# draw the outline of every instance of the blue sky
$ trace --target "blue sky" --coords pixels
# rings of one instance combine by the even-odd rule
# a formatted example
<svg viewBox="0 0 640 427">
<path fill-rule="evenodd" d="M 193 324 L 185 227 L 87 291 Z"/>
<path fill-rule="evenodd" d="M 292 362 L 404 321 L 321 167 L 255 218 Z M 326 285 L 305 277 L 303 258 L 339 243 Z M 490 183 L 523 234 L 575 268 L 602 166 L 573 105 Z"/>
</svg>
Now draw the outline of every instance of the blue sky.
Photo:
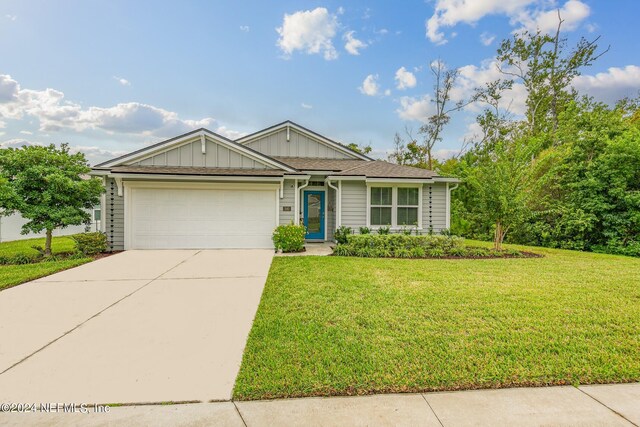
<svg viewBox="0 0 640 427">
<path fill-rule="evenodd" d="M 498 76 L 492 59 L 499 41 L 520 28 L 554 28 L 556 8 L 561 10 L 570 40 L 601 35 L 600 46 L 612 48 L 574 84 L 579 90 L 607 102 L 640 90 L 640 31 L 636 22 L 640 12 L 638 0 L 526 0 L 349 1 L 270 2 L 260 1 L 46 1 L 4 0 L 0 5 L 0 145 L 5 146 L 66 142 L 87 154 L 91 164 L 201 126 L 234 138 L 289 119 L 345 143 L 372 144 L 375 155 L 383 157 L 392 145 L 394 133 L 408 126 L 417 129 L 433 107 L 429 97 L 433 84 L 428 65 L 437 58 L 462 71 L 454 96 L 464 99 L 474 87 Z M 442 143 L 437 148 L 441 157 L 458 150 L 465 135 L 472 135 L 477 106 L 455 115 Z M 523 97 L 516 87 L 512 107 L 517 114 Z"/>
</svg>

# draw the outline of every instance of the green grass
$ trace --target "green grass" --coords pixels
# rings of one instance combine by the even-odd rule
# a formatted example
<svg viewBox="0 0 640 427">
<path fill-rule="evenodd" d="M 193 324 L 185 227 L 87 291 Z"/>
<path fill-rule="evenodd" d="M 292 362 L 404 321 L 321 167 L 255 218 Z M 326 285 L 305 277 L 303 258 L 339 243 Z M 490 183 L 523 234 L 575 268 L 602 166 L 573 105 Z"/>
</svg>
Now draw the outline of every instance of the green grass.
<svg viewBox="0 0 640 427">
<path fill-rule="evenodd" d="M 0 255 L 10 256 L 14 256 L 21 253 L 29 255 L 36 255 L 39 253 L 31 246 L 39 246 L 44 248 L 45 242 L 45 238 L 36 238 L 32 239 L 29 239 L 5 242 L 0 243 Z M 64 236 L 59 237 L 53 237 L 52 242 L 52 252 L 55 254 L 73 252 L 74 250 L 74 241 L 70 237 Z"/>
<path fill-rule="evenodd" d="M 60 261 L 33 263 L 35 264 L 15 265 L 4 265 L 0 266 L 0 291 L 19 284 L 42 277 L 70 268 L 92 261 L 92 258 L 80 258 L 76 259 L 68 259 Z"/>
<path fill-rule="evenodd" d="M 545 258 L 468 260 L 412 260 L 333 257 L 279 257 L 274 260 L 246 348 L 234 391 L 235 399 L 258 399 L 282 397 L 446 390 L 561 384 L 640 381 L 640 259 L 580 252 L 511 246 L 543 254 Z"/>
<path fill-rule="evenodd" d="M 69 259 L 58 261 L 37 263 L 21 265 L 0 265 L 0 291 L 19 284 L 45 276 L 52 274 L 56 272 L 83 264 L 93 259 L 87 257 L 78 259 Z M 35 239 L 30 239 L 0 243 L 0 255 L 9 256 L 14 256 L 21 253 L 29 255 L 37 255 L 37 251 L 32 246 L 44 246 L 44 238 L 37 238 Z M 74 251 L 74 241 L 68 237 L 54 237 L 52 241 L 52 250 L 54 254 L 66 253 Z"/>
</svg>

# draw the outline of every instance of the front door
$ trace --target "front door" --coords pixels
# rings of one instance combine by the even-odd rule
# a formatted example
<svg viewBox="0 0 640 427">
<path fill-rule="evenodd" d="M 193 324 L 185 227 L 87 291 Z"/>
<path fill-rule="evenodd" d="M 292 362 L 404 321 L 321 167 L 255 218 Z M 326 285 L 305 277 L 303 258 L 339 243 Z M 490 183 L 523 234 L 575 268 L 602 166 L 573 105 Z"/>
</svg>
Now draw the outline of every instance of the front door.
<svg viewBox="0 0 640 427">
<path fill-rule="evenodd" d="M 304 218 L 303 222 L 307 230 L 306 239 L 316 239 L 325 240 L 325 220 L 325 193 L 322 191 L 304 191 Z"/>
</svg>

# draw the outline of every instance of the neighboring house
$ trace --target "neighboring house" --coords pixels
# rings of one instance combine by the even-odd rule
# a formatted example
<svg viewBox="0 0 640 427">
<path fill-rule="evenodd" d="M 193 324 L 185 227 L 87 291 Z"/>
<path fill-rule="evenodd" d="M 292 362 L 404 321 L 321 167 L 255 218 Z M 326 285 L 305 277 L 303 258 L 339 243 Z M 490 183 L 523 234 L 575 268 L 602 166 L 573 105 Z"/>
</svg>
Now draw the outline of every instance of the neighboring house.
<svg viewBox="0 0 640 427">
<path fill-rule="evenodd" d="M 196 130 L 97 165 L 91 175 L 102 176 L 107 190 L 102 202 L 103 226 L 113 250 L 132 249 L 207 248 L 270 248 L 273 229 L 279 224 L 302 223 L 307 227 L 307 239 L 312 242 L 333 240 L 334 230 L 341 226 L 351 227 L 356 233 L 361 225 L 374 229 L 388 224 L 393 230 L 416 227 L 424 232 L 438 232 L 449 227 L 450 192 L 457 179 L 440 177 L 435 172 L 372 159 L 290 121 L 287 121 L 233 141 L 205 129 Z"/>
<path fill-rule="evenodd" d="M 27 221 L 19 213 L 7 216 L 0 216 L 0 242 L 27 239 L 39 237 L 45 237 L 45 232 L 39 233 L 38 234 L 30 233 L 26 235 L 21 234 L 22 227 Z M 93 210 L 92 215 L 93 222 L 89 225 L 70 226 L 65 228 L 58 228 L 53 231 L 53 236 L 62 236 L 80 233 L 87 231 L 98 231 L 101 229 L 100 222 L 100 208 L 98 208 Z"/>
</svg>

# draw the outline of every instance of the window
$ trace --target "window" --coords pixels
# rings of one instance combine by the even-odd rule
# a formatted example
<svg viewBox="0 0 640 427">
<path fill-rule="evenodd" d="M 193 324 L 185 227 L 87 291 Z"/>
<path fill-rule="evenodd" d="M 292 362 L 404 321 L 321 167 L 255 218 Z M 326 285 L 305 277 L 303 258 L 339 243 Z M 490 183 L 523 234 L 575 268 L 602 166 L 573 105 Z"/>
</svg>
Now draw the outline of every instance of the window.
<svg viewBox="0 0 640 427">
<path fill-rule="evenodd" d="M 397 188 L 397 225 L 401 225 L 405 226 L 410 225 L 416 225 L 418 221 L 419 192 L 418 188 Z"/>
<path fill-rule="evenodd" d="M 370 225 L 392 225 L 392 187 L 371 187 Z"/>
<path fill-rule="evenodd" d="M 419 187 L 370 187 L 369 223 L 368 226 L 390 226 L 394 227 L 417 226 L 421 226 L 420 215 L 421 202 L 420 198 L 421 192 Z"/>
</svg>

